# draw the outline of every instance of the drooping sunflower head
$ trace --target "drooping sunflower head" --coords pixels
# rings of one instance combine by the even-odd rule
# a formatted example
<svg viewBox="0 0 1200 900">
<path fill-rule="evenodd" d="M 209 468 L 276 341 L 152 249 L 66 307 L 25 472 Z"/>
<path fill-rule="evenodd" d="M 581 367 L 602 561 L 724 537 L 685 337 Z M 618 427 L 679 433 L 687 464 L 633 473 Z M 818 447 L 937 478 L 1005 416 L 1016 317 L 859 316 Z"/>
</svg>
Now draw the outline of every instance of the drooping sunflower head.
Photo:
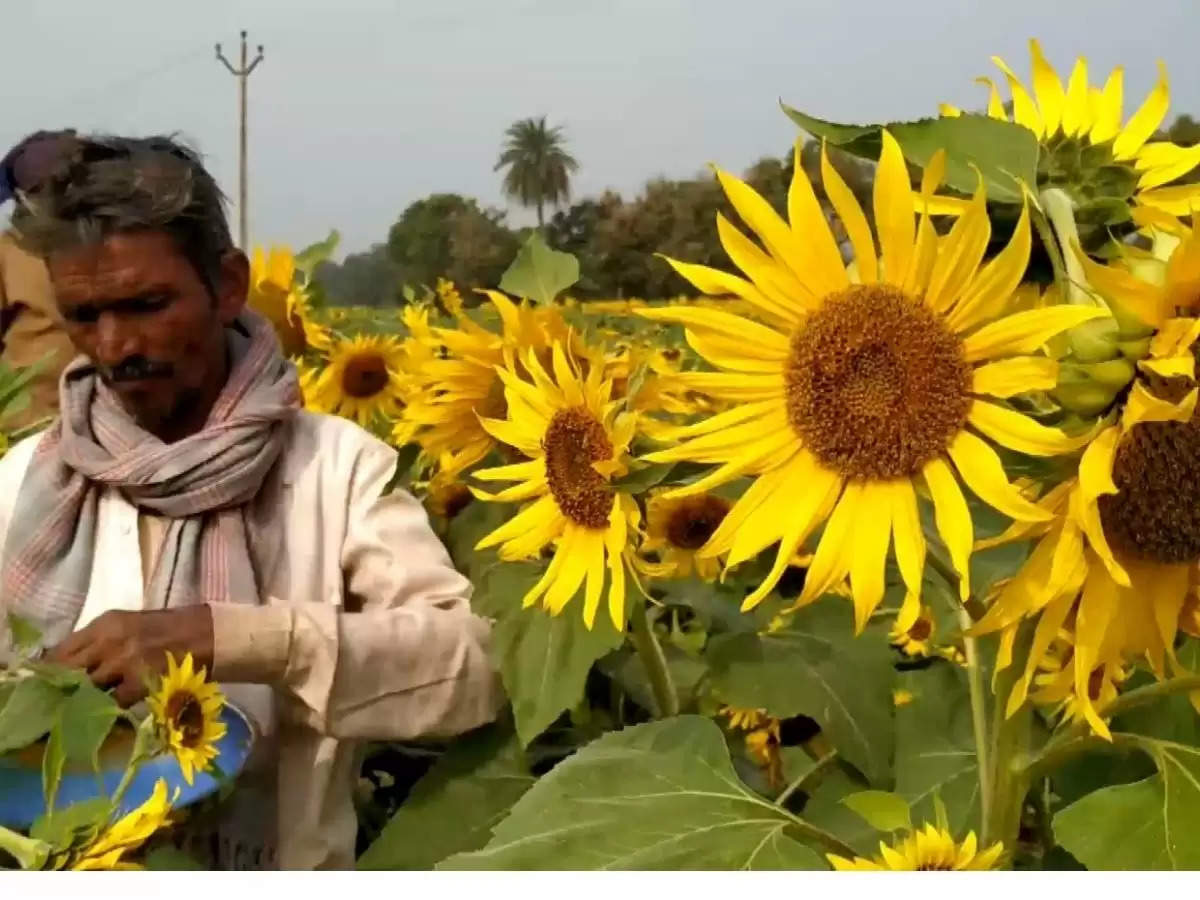
<svg viewBox="0 0 1200 900">
<path fill-rule="evenodd" d="M 700 559 L 695 554 L 709 540 L 731 508 L 731 501 L 715 494 L 706 494 L 675 499 L 666 499 L 664 490 L 656 489 L 650 493 L 646 503 L 646 538 L 640 547 L 643 553 L 656 553 L 663 568 L 655 573 L 662 577 L 688 577 L 694 573 L 702 579 L 713 580 L 719 572 L 719 561 L 711 558 Z"/>
<path fill-rule="evenodd" d="M 881 842 L 879 856 L 871 859 L 857 857 L 853 860 L 831 854 L 827 857 L 836 871 L 975 871 L 992 870 L 998 867 L 1004 852 L 1003 844 L 998 842 L 983 850 L 979 850 L 976 834 L 972 830 L 960 843 L 946 830 L 927 823 L 923 828 L 915 830 L 891 845 Z"/>
<path fill-rule="evenodd" d="M 1152 140 L 1165 119 L 1169 104 L 1169 88 L 1166 69 L 1160 62 L 1156 86 L 1127 120 L 1123 117 L 1124 70 L 1118 66 L 1112 70 L 1102 88 L 1090 84 L 1087 59 L 1078 58 L 1065 84 L 1045 57 L 1037 40 L 1031 40 L 1032 70 L 1032 94 L 1016 74 L 1000 57 L 991 57 L 1008 84 L 1013 111 L 1010 117 L 994 79 L 984 77 L 977 80 L 989 88 L 988 116 L 1017 123 L 1031 130 L 1042 144 L 1045 161 L 1039 168 L 1039 187 L 1061 187 L 1083 204 L 1095 197 L 1126 199 L 1177 215 L 1189 214 L 1192 203 L 1200 198 L 1200 185 L 1165 186 L 1200 166 L 1200 146 L 1184 147 L 1168 141 Z M 962 111 L 943 103 L 942 115 L 959 116 Z"/>
<path fill-rule="evenodd" d="M 206 771 L 218 754 L 216 743 L 226 734 L 226 725 L 219 719 L 225 700 L 218 686 L 207 680 L 205 668 L 195 671 L 190 653 L 178 666 L 172 654 L 168 653 L 168 669 L 157 690 L 149 696 L 147 701 L 160 737 L 168 751 L 178 760 L 184 777 L 188 784 L 192 784 L 195 771 Z"/>
<path fill-rule="evenodd" d="M 351 338 L 339 338 L 330 350 L 327 364 L 306 395 L 306 402 L 323 411 L 351 419 L 366 427 L 396 420 L 402 411 L 407 389 L 409 360 L 404 345 L 394 336 L 358 335 Z"/>
<path fill-rule="evenodd" d="M 983 182 L 947 236 L 936 235 L 927 204 L 944 173 L 944 154 L 933 157 L 915 197 L 901 147 L 885 130 L 874 190 L 875 233 L 853 194 L 823 154 L 822 175 L 826 194 L 847 231 L 855 258 L 849 272 L 799 158 L 788 196 L 788 223 L 740 178 L 718 171 L 726 196 L 757 242 L 718 215 L 720 241 L 745 277 L 669 259 L 675 269 L 705 294 L 735 294 L 755 309 L 754 319 L 699 305 L 640 309 L 639 316 L 685 324 L 688 344 L 717 371 L 685 374 L 690 384 L 731 407 L 692 424 L 654 432 L 654 437 L 676 445 L 646 456 L 653 463 L 688 461 L 716 466 L 709 475 L 668 494 L 672 498 L 699 495 L 745 474 L 756 478 L 696 556 L 738 565 L 777 543 L 775 562 L 765 580 L 744 599 L 746 609 L 763 601 L 818 527 L 826 525 L 797 603 L 806 604 L 849 580 L 859 630 L 884 596 L 884 564 L 892 544 L 907 590 L 900 622 L 906 630 L 917 616 L 925 551 L 916 493 L 921 486 L 933 501 L 936 523 L 966 592 L 973 530 L 960 480 L 985 502 L 1014 519 L 1043 520 L 1049 517 L 1009 482 L 991 442 L 1036 457 L 1072 452 L 1089 440 L 1037 422 L 1003 402 L 1017 394 L 1054 387 L 1059 366 L 1039 350 L 1055 334 L 1105 314 L 1100 308 L 1056 306 L 1003 315 L 1027 268 L 1031 242 L 1028 212 L 1024 209 L 1009 243 L 994 259 L 983 260 L 991 235 Z"/>
<path fill-rule="evenodd" d="M 168 797 L 167 781 L 160 778 L 155 783 L 152 793 L 143 804 L 99 831 L 89 843 L 69 849 L 51 862 L 52 868 L 79 871 L 130 869 L 141 869 L 139 865 L 127 861 L 126 856 L 135 852 L 154 834 L 171 824 L 172 799 Z M 175 797 L 180 793 L 176 788 Z"/>
<path fill-rule="evenodd" d="M 542 578 L 524 597 L 526 607 L 540 600 L 552 614 L 559 614 L 578 591 L 584 587 L 583 619 L 590 629 L 605 592 L 613 624 L 621 631 L 625 626 L 625 576 L 641 515 L 634 499 L 611 483 L 628 470 L 628 448 L 636 429 L 636 417 L 623 411 L 623 403 L 611 400 L 611 382 L 605 379 L 601 367 L 591 366 L 584 375 L 578 360 L 557 342 L 551 349 L 551 376 L 532 349 L 524 355 L 520 371 L 511 355 L 507 366 L 497 370 L 505 386 L 506 418 L 481 420 L 491 437 L 523 453 L 529 461 L 474 472 L 474 477 L 483 481 L 517 481 L 517 485 L 493 494 L 472 488 L 477 498 L 494 502 L 531 502 L 505 524 L 480 540 L 476 550 L 499 545 L 499 557 L 509 560 L 534 558 L 548 545 L 555 545 L 554 555 Z"/>
<path fill-rule="evenodd" d="M 309 350 L 327 350 L 333 338 L 328 330 L 314 320 L 310 306 L 308 293 L 304 287 L 296 283 L 295 257 L 287 247 L 272 247 L 268 253 L 259 247 L 254 250 L 251 262 L 251 275 L 248 305 L 269 320 L 275 328 L 285 356 L 301 356 Z"/>
</svg>

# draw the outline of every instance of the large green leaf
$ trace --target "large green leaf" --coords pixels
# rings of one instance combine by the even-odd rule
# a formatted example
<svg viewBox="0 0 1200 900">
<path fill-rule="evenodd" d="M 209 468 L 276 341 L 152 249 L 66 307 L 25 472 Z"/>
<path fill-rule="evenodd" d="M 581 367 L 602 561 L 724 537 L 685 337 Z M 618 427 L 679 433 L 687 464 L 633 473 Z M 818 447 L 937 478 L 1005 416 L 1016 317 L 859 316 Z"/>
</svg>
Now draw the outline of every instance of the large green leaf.
<svg viewBox="0 0 1200 900">
<path fill-rule="evenodd" d="M 1058 813 L 1053 820 L 1054 834 L 1059 843 L 1090 870 L 1200 870 L 1200 842 L 1195 839 L 1200 830 L 1200 748 L 1122 734 L 1117 740 L 1125 739 L 1149 754 L 1159 768 L 1157 774 L 1135 783 L 1104 788 L 1087 795 Z"/>
<path fill-rule="evenodd" d="M 593 663 L 621 645 L 625 636 L 614 628 L 605 608 L 600 611 L 591 630 L 582 623 L 582 598 L 576 598 L 561 614 L 554 617 L 538 606 L 522 609 L 522 598 L 541 575 L 541 567 L 526 563 L 499 563 L 488 570 L 471 603 L 477 612 L 495 619 L 491 648 L 512 706 L 518 734 L 525 747 L 547 728 L 564 710 L 574 707 L 583 695 L 586 679 Z"/>
<path fill-rule="evenodd" d="M 892 657 L 886 638 L 886 627 L 881 623 L 870 624 L 862 636 L 854 637 L 850 604 L 828 598 L 796 613 L 785 629 L 769 635 L 745 634 L 723 635 L 712 639 L 707 654 L 712 671 L 712 688 L 722 700 L 734 706 L 765 709 L 772 715 L 783 719 L 803 713 L 818 721 L 843 758 L 861 770 L 873 784 L 887 785 L 890 780 L 893 742 Z"/>
<path fill-rule="evenodd" d="M 534 783 L 519 745 L 512 735 L 495 727 L 457 741 L 416 786 L 376 840 L 358 860 L 357 869 L 428 870 L 452 854 L 481 849 L 491 839 L 493 826 Z"/>
<path fill-rule="evenodd" d="M 539 231 L 534 230 L 502 277 L 499 287 L 504 292 L 543 304 L 550 304 L 558 294 L 579 281 L 579 262 L 573 255 L 549 248 Z"/>
<path fill-rule="evenodd" d="M 960 117 L 936 118 L 904 123 L 894 123 L 888 126 L 909 161 L 924 167 L 938 150 L 946 150 L 945 184 L 964 193 L 974 193 L 980 173 L 986 183 L 989 200 L 1001 202 L 1020 202 L 1022 195 L 1021 182 L 1035 190 L 1037 182 L 1038 141 L 1032 131 L 1022 126 L 980 115 L 965 115 Z"/>
<path fill-rule="evenodd" d="M 341 235 L 337 229 L 331 229 L 330 233 L 324 240 L 311 244 L 295 254 L 294 263 L 297 271 L 301 273 L 306 281 L 311 278 L 314 270 L 322 262 L 329 260 L 335 252 L 340 242 Z"/>
<path fill-rule="evenodd" d="M 954 664 L 938 660 L 927 668 L 903 673 L 898 680 L 898 688 L 911 694 L 911 700 L 896 709 L 896 791 L 910 803 L 914 823 L 935 820 L 934 798 L 939 796 L 947 808 L 951 830 L 956 833 L 979 828 L 980 803 L 978 770 L 974 745 L 971 710 L 965 672 Z"/>
<path fill-rule="evenodd" d="M 31 677 L 20 681 L 8 696 L 7 701 L 0 710 L 0 753 L 5 753 L 28 746 L 47 734 L 53 726 L 64 699 L 64 693 L 59 688 L 39 678 Z"/>
<path fill-rule="evenodd" d="M 723 736 L 717 725 L 702 717 L 682 716 L 606 734 L 554 768 L 517 802 L 509 816 L 496 827 L 494 839 L 482 851 L 454 856 L 438 868 L 484 870 L 659 870 L 824 869 L 821 856 L 792 836 L 797 819 L 749 791 L 736 777 Z"/>
<path fill-rule="evenodd" d="M 69 765 L 89 766 L 93 769 L 99 769 L 98 753 L 120 712 L 119 706 L 111 696 L 90 683 L 84 683 L 63 704 L 55 727 L 62 732 L 62 745 L 65 761 Z"/>
<path fill-rule="evenodd" d="M 784 112 L 802 129 L 816 138 L 827 142 L 855 155 L 877 160 L 881 149 L 880 124 L 853 125 L 836 123 L 814 117 L 781 103 Z"/>
</svg>

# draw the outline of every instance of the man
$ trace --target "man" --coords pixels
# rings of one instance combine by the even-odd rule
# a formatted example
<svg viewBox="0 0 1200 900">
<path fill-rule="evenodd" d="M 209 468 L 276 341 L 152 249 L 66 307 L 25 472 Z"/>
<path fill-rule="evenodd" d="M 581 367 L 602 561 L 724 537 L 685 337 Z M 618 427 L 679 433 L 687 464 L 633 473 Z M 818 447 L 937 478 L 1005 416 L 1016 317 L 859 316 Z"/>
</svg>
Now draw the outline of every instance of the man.
<svg viewBox="0 0 1200 900">
<path fill-rule="evenodd" d="M 37 364 L 38 368 L 29 384 L 30 406 L 5 417 L 0 424 L 10 431 L 43 421 L 58 410 L 58 379 L 75 354 L 55 305 L 49 277 L 42 260 L 19 247 L 10 234 L 0 232 L 0 362 L 10 368 L 24 368 Z M 58 147 L 75 132 L 38 132 L 25 138 L 0 160 L 0 207 L 18 192 L 32 192 L 46 167 L 52 165 Z"/>
<path fill-rule="evenodd" d="M 16 207 L 11 223 L 21 245 L 45 259 L 68 334 L 80 354 L 61 380 L 61 416 L 46 433 L 18 444 L 0 463 L 0 596 L 9 608 L 41 627 L 51 660 L 82 668 L 126 705 L 142 699 L 145 671 L 162 671 L 167 653 L 192 655 L 256 721 L 259 753 L 233 794 L 235 808 L 215 825 L 214 848 L 222 866 L 277 860 L 283 869 L 352 867 L 356 822 L 350 794 L 357 775 L 355 742 L 453 735 L 491 721 L 501 698 L 487 654 L 488 627 L 468 610 L 469 584 L 452 566 L 419 504 L 404 491 L 383 495 L 395 466 L 395 452 L 351 422 L 301 411 L 296 374 L 266 322 L 245 308 L 249 277 L 246 257 L 232 245 L 218 187 L 196 157 L 170 139 L 79 138 L 70 163 Z"/>
</svg>

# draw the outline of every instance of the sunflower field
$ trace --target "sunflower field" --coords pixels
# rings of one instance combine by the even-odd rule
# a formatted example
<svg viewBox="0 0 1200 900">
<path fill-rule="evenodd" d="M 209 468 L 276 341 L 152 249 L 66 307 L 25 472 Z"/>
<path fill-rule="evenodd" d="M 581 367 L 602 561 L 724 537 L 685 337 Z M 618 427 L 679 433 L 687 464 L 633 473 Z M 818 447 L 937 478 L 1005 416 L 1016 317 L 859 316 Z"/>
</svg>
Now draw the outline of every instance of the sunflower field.
<svg viewBox="0 0 1200 900">
<path fill-rule="evenodd" d="M 1200 321 L 1200 235 L 1191 229 L 1200 150 L 1159 139 L 1170 96 L 1165 71 L 1147 98 L 1126 104 L 1120 67 L 1097 82 L 1082 57 L 1063 79 L 1033 43 L 1029 80 L 1001 61 L 980 114 L 942 105 L 936 118 L 875 124 L 845 124 L 782 108 L 823 151 L 819 195 L 799 164 L 782 210 L 723 168 L 715 173 L 737 218 L 714 221 L 729 264 L 719 268 L 665 259 L 695 290 L 679 299 L 573 301 L 578 262 L 531 236 L 497 287 L 440 283 L 410 292 L 395 312 L 327 306 L 312 270 L 335 250 L 337 236 L 294 255 L 282 247 L 254 253 L 251 305 L 272 319 L 300 372 L 307 408 L 352 419 L 399 449 L 395 486 L 422 497 L 434 527 L 474 586 L 473 609 L 493 621 L 492 652 L 511 705 L 500 722 L 443 746 L 372 746 L 362 770 L 361 869 L 1200 869 L 1200 717 L 1200 427 L 1196 363 Z M 875 165 L 872 203 L 861 204 L 827 158 L 832 147 Z"/>
</svg>

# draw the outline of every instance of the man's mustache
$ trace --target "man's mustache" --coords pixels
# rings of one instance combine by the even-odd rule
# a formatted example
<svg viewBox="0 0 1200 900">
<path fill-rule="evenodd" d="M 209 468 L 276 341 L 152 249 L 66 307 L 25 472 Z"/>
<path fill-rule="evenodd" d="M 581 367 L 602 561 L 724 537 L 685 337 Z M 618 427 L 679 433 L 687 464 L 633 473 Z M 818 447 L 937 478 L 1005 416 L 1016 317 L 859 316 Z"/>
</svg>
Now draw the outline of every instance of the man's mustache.
<svg viewBox="0 0 1200 900">
<path fill-rule="evenodd" d="M 169 363 L 151 360 L 141 356 L 131 357 L 112 367 L 100 365 L 97 369 L 102 379 L 107 383 L 116 383 L 154 379 L 169 378 L 174 374 L 174 367 Z"/>
</svg>

